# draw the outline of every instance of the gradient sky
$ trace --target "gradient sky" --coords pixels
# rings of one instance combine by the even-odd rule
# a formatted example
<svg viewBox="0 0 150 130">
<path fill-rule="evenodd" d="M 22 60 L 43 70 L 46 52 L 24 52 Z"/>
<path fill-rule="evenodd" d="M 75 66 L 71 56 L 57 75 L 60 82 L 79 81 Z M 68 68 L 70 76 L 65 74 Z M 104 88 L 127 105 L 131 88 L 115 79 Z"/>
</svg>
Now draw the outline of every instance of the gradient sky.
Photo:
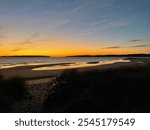
<svg viewBox="0 0 150 130">
<path fill-rule="evenodd" d="M 0 55 L 45 55 L 56 56 L 94 54 L 117 54 L 140 53 L 150 53 L 150 0 L 0 0 Z"/>
</svg>

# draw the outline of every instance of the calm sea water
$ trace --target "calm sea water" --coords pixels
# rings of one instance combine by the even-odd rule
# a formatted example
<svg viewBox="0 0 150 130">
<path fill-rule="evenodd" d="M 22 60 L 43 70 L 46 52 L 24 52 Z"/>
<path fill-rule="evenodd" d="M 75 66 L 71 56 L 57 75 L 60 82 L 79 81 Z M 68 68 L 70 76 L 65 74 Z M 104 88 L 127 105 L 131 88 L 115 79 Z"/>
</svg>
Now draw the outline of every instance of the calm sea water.
<svg viewBox="0 0 150 130">
<path fill-rule="evenodd" d="M 13 67 L 18 66 L 33 65 L 50 64 L 68 63 L 72 63 L 72 65 L 76 63 L 77 64 L 84 64 L 89 62 L 93 62 L 104 63 L 113 61 L 120 60 L 124 59 L 126 57 L 54 57 L 56 58 L 52 57 L 0 57 L 0 69 Z M 94 63 L 96 64 L 98 63 Z"/>
</svg>

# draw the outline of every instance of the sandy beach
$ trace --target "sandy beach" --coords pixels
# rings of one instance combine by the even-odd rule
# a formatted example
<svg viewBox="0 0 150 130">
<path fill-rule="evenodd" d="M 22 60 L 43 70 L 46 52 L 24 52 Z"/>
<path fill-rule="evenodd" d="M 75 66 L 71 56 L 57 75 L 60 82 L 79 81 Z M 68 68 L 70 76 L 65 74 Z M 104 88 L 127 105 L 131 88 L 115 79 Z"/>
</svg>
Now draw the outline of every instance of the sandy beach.
<svg viewBox="0 0 150 130">
<path fill-rule="evenodd" d="M 65 70 L 41 70 L 33 71 L 32 69 L 34 68 L 46 66 L 51 66 L 49 65 L 33 65 L 31 66 L 23 66 L 11 68 L 3 69 L 0 70 L 0 75 L 1 75 L 5 78 L 3 79 L 8 79 L 14 77 L 19 77 L 24 78 L 26 82 L 26 86 L 25 87 L 29 93 L 30 94 L 30 98 L 27 99 L 22 101 L 17 102 L 13 107 L 14 107 L 14 112 L 40 112 L 43 110 L 43 106 L 46 99 L 47 99 L 49 92 L 53 85 L 51 85 L 55 82 L 55 78 L 59 77 L 64 71 Z M 129 62 L 123 62 L 97 66 L 89 67 L 84 67 L 76 69 L 79 73 L 96 70 L 101 71 L 103 71 L 109 69 L 117 69 L 125 67 L 133 67 L 141 66 L 143 67 L 149 64 L 150 64 L 150 59 L 138 58 L 129 58 L 127 59 L 131 61 Z"/>
</svg>

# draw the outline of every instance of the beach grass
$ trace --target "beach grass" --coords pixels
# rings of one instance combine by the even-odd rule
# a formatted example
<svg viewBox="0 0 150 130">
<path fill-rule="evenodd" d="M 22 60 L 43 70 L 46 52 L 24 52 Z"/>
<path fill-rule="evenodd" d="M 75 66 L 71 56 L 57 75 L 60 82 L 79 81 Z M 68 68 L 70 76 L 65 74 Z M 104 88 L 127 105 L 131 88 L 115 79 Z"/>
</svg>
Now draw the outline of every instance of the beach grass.
<svg viewBox="0 0 150 130">
<path fill-rule="evenodd" d="M 50 89 L 49 95 L 45 103 L 44 108 L 44 112 L 70 112 L 77 113 L 75 112 L 82 113 L 88 112 L 109 113 L 123 113 L 150 112 L 150 93 L 149 95 L 150 89 L 150 64 L 142 66 L 142 65 L 132 67 L 124 66 L 112 69 L 108 69 L 99 71 L 95 71 L 79 72 L 76 70 L 70 70 L 66 71 L 56 78 L 55 84 L 51 90 Z"/>
<path fill-rule="evenodd" d="M 16 77 L 9 79 L 3 79 L 2 75 L 1 77 L 0 75 L 0 112 L 15 112 L 15 111 L 13 107 L 15 103 L 25 99 L 27 95 L 27 92 L 25 88 L 25 81 L 21 78 Z"/>
</svg>

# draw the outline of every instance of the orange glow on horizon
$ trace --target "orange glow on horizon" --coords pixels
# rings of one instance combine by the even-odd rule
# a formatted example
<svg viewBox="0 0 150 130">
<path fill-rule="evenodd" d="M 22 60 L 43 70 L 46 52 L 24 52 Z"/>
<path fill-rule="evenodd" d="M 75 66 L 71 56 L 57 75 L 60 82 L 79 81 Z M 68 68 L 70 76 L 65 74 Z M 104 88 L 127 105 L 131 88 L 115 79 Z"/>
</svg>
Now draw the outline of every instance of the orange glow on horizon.
<svg viewBox="0 0 150 130">
<path fill-rule="evenodd" d="M 147 51 L 143 51 L 129 50 L 108 50 L 110 51 L 102 50 L 104 51 L 100 50 L 91 51 L 85 50 L 66 50 L 68 51 L 64 50 L 66 51 L 60 50 L 62 51 L 58 50 L 60 51 L 54 50 L 56 51 L 52 50 L 54 51 L 40 51 L 36 50 L 28 51 L 24 50 L 26 51 L 19 51 L 11 54 L 7 54 L 4 52 L 0 52 L 0 56 L 16 56 L 23 55 L 21 56 L 28 55 L 35 55 L 39 56 L 37 55 L 48 56 L 61 57 L 66 56 L 81 55 L 109 55 L 113 54 L 111 55 L 115 54 L 113 55 L 126 54 L 139 54 L 141 53 L 144 54 L 142 53 L 146 54 L 150 54 L 148 50 Z"/>
<path fill-rule="evenodd" d="M 144 49 L 138 48 L 114 48 L 116 49 L 105 48 L 105 44 L 103 43 L 99 43 L 99 45 L 95 46 L 93 45 L 95 44 L 86 43 L 82 43 L 78 41 L 71 39 L 60 38 L 58 41 L 58 38 L 55 38 L 51 40 L 53 41 L 47 41 L 43 42 L 37 41 L 31 44 L 16 44 L 18 43 L 12 44 L 7 44 L 7 43 L 0 46 L 0 56 L 9 56 L 28 55 L 34 55 L 53 56 L 58 57 L 63 56 L 82 55 L 109 55 L 113 54 L 117 55 L 122 54 L 137 54 L 141 53 L 150 54 L 150 49 L 148 48 L 142 48 Z"/>
</svg>

